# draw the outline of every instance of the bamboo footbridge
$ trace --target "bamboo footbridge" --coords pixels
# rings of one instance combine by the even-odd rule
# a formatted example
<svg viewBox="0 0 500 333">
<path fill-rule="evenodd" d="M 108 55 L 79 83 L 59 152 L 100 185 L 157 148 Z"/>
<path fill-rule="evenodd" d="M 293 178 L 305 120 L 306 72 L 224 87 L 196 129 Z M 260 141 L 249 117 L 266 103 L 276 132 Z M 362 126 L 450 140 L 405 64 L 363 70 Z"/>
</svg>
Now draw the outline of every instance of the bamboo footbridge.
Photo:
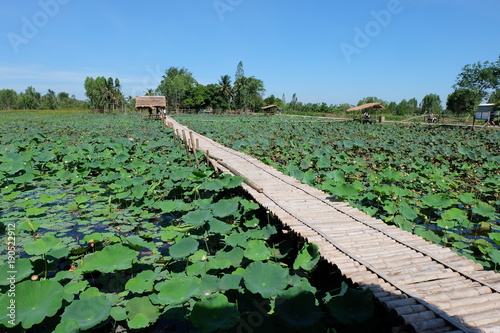
<svg viewBox="0 0 500 333">
<path fill-rule="evenodd" d="M 273 214 L 294 232 L 319 246 L 322 257 L 332 264 L 337 266 L 344 276 L 360 286 L 372 290 L 375 297 L 393 314 L 403 320 L 402 324 L 393 332 L 500 332 L 500 274 L 484 270 L 480 264 L 459 255 L 449 249 L 437 246 L 416 235 L 386 224 L 342 202 L 331 201 L 328 194 L 298 181 L 247 155 L 223 146 L 182 126 L 170 117 L 165 117 L 164 125 L 170 127 L 188 146 L 205 152 L 215 167 L 232 174 L 242 176 L 244 180 L 243 188 L 258 202 Z"/>
</svg>

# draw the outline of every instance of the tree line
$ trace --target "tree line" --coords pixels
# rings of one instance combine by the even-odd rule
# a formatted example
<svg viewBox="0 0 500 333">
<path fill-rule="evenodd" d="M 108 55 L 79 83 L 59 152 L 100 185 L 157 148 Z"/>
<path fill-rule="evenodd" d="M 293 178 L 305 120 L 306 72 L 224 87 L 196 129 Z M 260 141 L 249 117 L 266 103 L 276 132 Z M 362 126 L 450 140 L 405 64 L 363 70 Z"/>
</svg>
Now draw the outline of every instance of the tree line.
<svg viewBox="0 0 500 333">
<path fill-rule="evenodd" d="M 60 92 L 56 94 L 53 90 L 49 89 L 47 93 L 43 95 L 37 91 L 34 87 L 28 86 L 24 92 L 18 93 L 12 89 L 4 89 L 0 90 L 0 110 L 25 110 L 48 109 L 64 109 L 81 108 L 85 106 L 85 102 L 77 99 L 74 95 L 70 96 L 67 92 Z"/>
<path fill-rule="evenodd" d="M 211 109 L 222 112 L 231 110 L 244 111 L 260 111 L 262 106 L 275 105 L 284 112 L 327 113 L 340 114 L 353 105 L 348 104 L 306 103 L 300 102 L 295 92 L 289 101 L 284 94 L 280 98 L 272 94 L 264 98 L 265 89 L 263 81 L 253 76 L 246 76 L 241 60 L 237 66 L 233 81 L 230 75 L 222 75 L 216 83 L 204 85 L 197 82 L 192 73 L 185 68 L 171 67 L 166 70 L 158 86 L 147 90 L 143 93 L 150 96 L 155 95 L 166 96 L 169 110 L 195 109 L 193 110 Z M 484 61 L 464 66 L 456 79 L 456 83 L 451 87 L 455 90 L 447 97 L 445 108 L 443 110 L 443 102 L 437 94 L 428 94 L 419 102 L 414 98 L 404 99 L 398 103 L 391 101 L 385 101 L 375 97 L 366 97 L 360 100 L 357 105 L 376 102 L 386 106 L 386 114 L 406 115 L 449 112 L 457 115 L 469 114 L 475 110 L 478 104 L 484 101 L 500 105 L 500 57 L 496 62 Z M 132 96 L 124 97 L 119 79 L 100 77 L 95 78 L 87 77 L 84 83 L 86 101 L 80 101 L 64 92 L 56 93 L 50 89 L 43 96 L 31 86 L 19 94 L 11 89 L 0 90 L 0 109 L 43 109 L 88 108 L 101 111 L 117 111 L 134 109 L 135 100 Z"/>
</svg>

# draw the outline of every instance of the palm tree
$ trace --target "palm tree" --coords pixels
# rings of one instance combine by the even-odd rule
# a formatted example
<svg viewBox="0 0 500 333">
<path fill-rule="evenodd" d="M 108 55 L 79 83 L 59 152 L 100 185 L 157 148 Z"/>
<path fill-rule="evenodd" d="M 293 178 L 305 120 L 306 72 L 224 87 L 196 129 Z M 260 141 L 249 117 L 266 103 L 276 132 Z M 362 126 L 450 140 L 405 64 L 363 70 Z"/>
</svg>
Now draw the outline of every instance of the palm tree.
<svg viewBox="0 0 500 333">
<path fill-rule="evenodd" d="M 146 90 L 145 95 L 146 96 L 155 96 L 155 90 L 150 88 Z"/>
<path fill-rule="evenodd" d="M 222 75 L 219 81 L 220 91 L 220 92 L 222 96 L 227 103 L 229 107 L 230 110 L 231 108 L 231 100 L 234 94 L 230 76 L 228 75 Z"/>
</svg>

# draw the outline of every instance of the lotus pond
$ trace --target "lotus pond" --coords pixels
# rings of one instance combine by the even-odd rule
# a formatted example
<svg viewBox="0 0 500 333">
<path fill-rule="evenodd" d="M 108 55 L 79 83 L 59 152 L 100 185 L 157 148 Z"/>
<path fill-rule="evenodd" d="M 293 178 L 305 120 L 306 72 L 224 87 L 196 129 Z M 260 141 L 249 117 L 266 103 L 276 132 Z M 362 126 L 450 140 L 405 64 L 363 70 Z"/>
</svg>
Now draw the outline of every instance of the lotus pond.
<svg viewBox="0 0 500 333">
<path fill-rule="evenodd" d="M 205 162 L 198 168 L 183 146 L 158 122 L 141 122 L 136 115 L 60 114 L 3 120 L 0 126 L 0 240 L 3 245 L 0 252 L 0 331 L 19 332 L 253 332 L 357 332 L 381 332 L 386 325 L 378 319 L 371 292 L 359 290 L 341 280 L 340 273 L 321 260 L 316 246 L 296 238 L 247 197 L 240 187 L 241 178 L 218 174 Z M 332 170 L 332 187 L 347 171 Z M 233 145 L 244 149 L 246 139 L 240 137 Z M 304 159 L 305 163 L 317 163 L 316 159 Z M 470 197 L 472 207 L 478 198 Z M 310 175 L 298 167 L 295 171 Z"/>
<path fill-rule="evenodd" d="M 489 269 L 500 269 L 500 131 L 492 129 L 472 131 L 468 129 L 416 124 L 408 125 L 386 123 L 370 124 L 328 121 L 311 118 L 276 116 L 261 117 L 183 116 L 175 117 L 180 123 L 225 145 L 253 156 L 285 173 L 301 181 L 331 194 L 333 200 L 345 201 L 371 215 L 421 236 L 428 240 L 446 247 L 479 262 Z"/>
</svg>

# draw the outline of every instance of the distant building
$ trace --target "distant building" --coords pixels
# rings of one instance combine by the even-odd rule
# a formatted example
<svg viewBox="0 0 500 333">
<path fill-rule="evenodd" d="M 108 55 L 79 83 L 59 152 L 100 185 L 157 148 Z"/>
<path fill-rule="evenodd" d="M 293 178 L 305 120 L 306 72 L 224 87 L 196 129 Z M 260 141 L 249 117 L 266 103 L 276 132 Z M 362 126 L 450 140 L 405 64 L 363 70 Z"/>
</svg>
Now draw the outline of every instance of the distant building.
<svg viewBox="0 0 500 333">
<path fill-rule="evenodd" d="M 495 107 L 495 104 L 491 103 L 486 103 L 484 104 L 480 104 L 478 107 L 477 111 L 480 112 L 493 112 Z"/>
<path fill-rule="evenodd" d="M 135 106 L 136 111 L 141 111 L 146 110 L 150 112 L 150 114 L 153 110 L 155 110 L 157 114 L 159 111 L 167 108 L 167 101 L 165 96 L 137 96 L 136 99 L 136 108 Z"/>
<path fill-rule="evenodd" d="M 261 107 L 262 110 L 266 112 L 271 113 L 278 111 L 282 110 L 281 109 L 278 105 L 269 105 L 267 106 Z"/>
</svg>

